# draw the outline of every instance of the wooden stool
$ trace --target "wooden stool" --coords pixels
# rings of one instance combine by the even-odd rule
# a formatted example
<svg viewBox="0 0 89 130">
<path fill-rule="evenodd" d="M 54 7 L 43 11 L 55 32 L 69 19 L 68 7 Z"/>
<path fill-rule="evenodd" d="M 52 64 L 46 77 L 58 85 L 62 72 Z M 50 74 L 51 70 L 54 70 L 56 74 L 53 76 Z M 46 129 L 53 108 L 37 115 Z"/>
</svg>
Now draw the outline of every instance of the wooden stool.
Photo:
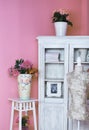
<svg viewBox="0 0 89 130">
<path fill-rule="evenodd" d="M 34 130 L 37 130 L 36 114 L 35 102 L 39 100 L 35 99 L 23 100 L 19 99 L 8 99 L 12 102 L 11 113 L 10 126 L 10 130 L 13 130 L 13 126 L 14 112 L 15 110 L 19 112 L 19 130 L 22 130 L 22 112 L 26 112 L 27 114 L 27 112 L 32 110 L 33 112 L 34 126 Z"/>
</svg>

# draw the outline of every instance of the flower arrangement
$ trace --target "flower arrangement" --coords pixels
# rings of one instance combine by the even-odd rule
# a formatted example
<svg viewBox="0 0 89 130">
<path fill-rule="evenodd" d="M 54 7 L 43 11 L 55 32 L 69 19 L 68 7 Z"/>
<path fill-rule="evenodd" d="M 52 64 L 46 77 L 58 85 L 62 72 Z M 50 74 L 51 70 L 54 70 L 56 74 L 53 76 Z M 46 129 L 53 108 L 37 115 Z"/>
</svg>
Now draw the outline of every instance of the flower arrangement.
<svg viewBox="0 0 89 130">
<path fill-rule="evenodd" d="M 57 12 L 57 10 L 53 12 L 52 20 L 53 24 L 55 22 L 67 22 L 68 25 L 73 26 L 72 22 L 70 21 L 69 20 L 69 14 L 66 10 L 62 9 L 58 10 Z"/>
<path fill-rule="evenodd" d="M 33 65 L 30 61 L 22 59 L 18 59 L 15 61 L 15 65 L 12 67 L 11 67 L 8 69 L 10 77 L 11 76 L 16 77 L 20 74 L 32 74 L 33 77 L 38 71 L 36 68 L 33 68 Z"/>
<path fill-rule="evenodd" d="M 23 116 L 22 117 L 22 127 L 29 127 L 30 123 L 29 116 L 25 115 Z M 16 122 L 17 123 L 19 123 L 19 117 L 17 117 Z"/>
</svg>

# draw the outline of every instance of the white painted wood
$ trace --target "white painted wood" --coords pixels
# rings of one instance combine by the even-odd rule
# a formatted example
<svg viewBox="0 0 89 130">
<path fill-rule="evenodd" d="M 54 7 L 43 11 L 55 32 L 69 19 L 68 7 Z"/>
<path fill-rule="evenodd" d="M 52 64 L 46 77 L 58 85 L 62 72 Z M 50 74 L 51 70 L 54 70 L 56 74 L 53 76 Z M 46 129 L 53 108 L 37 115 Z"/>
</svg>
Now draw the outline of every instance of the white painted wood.
<svg viewBox="0 0 89 130">
<path fill-rule="evenodd" d="M 14 129 L 13 128 L 13 124 L 14 112 L 14 102 L 12 102 L 11 110 L 11 114 L 10 123 L 10 130 Z"/>
<path fill-rule="evenodd" d="M 37 36 L 38 44 L 38 55 L 39 77 L 38 90 L 39 106 L 39 130 L 73 130 L 77 129 L 78 125 L 77 126 L 77 121 L 72 121 L 70 118 L 69 121 L 67 117 L 67 113 L 69 102 L 67 84 L 66 78 L 66 74 L 71 71 L 73 71 L 75 62 L 75 54 L 74 49 L 83 48 L 89 49 L 89 36 L 66 36 L 62 37 L 52 36 L 39 36 L 38 38 Z M 50 98 L 46 97 L 45 91 L 46 87 L 46 82 L 59 82 L 57 81 L 65 83 L 64 84 L 63 91 L 63 95 L 65 95 L 61 98 L 53 98 L 55 97 Z M 81 130 L 88 130 L 89 126 L 89 122 L 87 121 L 82 121 L 81 124 Z M 58 55 L 62 48 L 63 51 L 64 48 L 64 53 L 62 52 L 63 56 L 61 61 L 57 60 L 57 54 L 58 52 Z M 89 63 L 89 62 L 82 62 L 83 65 L 84 63 L 85 70 L 87 70 Z M 56 70 L 57 75 L 54 76 L 53 70 L 55 69 L 55 65 L 56 67 L 57 65 Z M 52 54 L 51 54 L 54 50 L 55 53 L 53 57 L 52 58 Z M 61 70 L 57 67 L 59 66 L 60 68 L 60 65 L 62 66 Z M 51 65 L 53 67 L 50 67 L 50 63 Z M 48 53 L 50 52 L 51 52 L 49 55 Z M 48 56 L 47 58 L 47 54 L 48 54 Z M 63 71 L 65 72 L 62 72 Z"/>
<path fill-rule="evenodd" d="M 68 71 L 68 45 L 64 43 L 66 43 L 67 42 L 62 42 L 62 44 L 58 41 L 52 40 L 54 41 L 50 41 L 51 39 L 47 41 L 43 40 L 44 39 L 40 40 L 40 38 L 38 42 L 39 52 L 38 50 L 39 56 L 39 85 L 38 90 L 39 88 L 39 95 L 38 93 L 39 99 L 39 130 L 59 130 L 66 130 L 67 128 L 67 93 L 64 92 L 67 92 L 67 88 L 63 86 L 65 86 L 66 81 L 65 76 L 66 78 L 66 74 Z M 63 96 L 58 98 L 59 97 L 46 97 L 46 93 L 45 95 L 46 89 L 46 82 L 51 82 L 56 83 L 60 82 L 65 85 L 62 86 Z M 55 51 L 55 56 L 54 58 L 54 55 L 52 60 L 52 54 L 48 56 L 51 56 L 49 60 L 49 57 L 47 57 L 48 52 L 54 53 Z M 60 57 L 60 61 L 59 59 L 57 60 L 59 53 L 64 55 Z M 53 59 L 55 58 L 56 57 L 56 59 Z M 61 51 L 62 49 L 62 53 Z M 67 63 L 66 61 L 67 59 Z M 52 42 L 54 43 L 51 43 Z"/>
<path fill-rule="evenodd" d="M 78 49 L 83 49 L 83 48 L 87 50 L 89 50 L 89 36 L 88 38 L 81 39 L 83 38 L 80 39 L 82 40 L 77 40 L 76 45 L 74 42 L 71 44 L 70 45 L 70 55 L 69 59 L 70 57 L 69 62 L 69 69 L 70 73 L 72 70 L 73 72 L 74 66 L 76 62 L 74 62 L 75 56 L 74 58 L 75 54 L 75 50 Z M 80 125 L 77 124 L 78 121 L 74 120 L 73 123 L 73 129 L 74 129 L 88 130 L 89 128 L 89 121 L 80 121 Z M 85 72 L 86 70 L 87 72 L 87 70 L 89 67 L 89 62 L 87 62 L 87 60 L 84 62 L 82 62 L 82 64 Z M 68 129 L 71 130 L 71 129 L 72 128 Z M 87 54 L 86 57 L 87 58 Z"/>
<path fill-rule="evenodd" d="M 33 108 L 33 114 L 34 126 L 34 130 L 37 130 L 37 126 L 36 117 L 36 113 L 35 102 L 32 102 Z"/>
<path fill-rule="evenodd" d="M 26 115 L 28 111 L 32 111 L 33 112 L 34 126 L 34 130 L 37 130 L 36 114 L 35 102 L 39 100 L 35 99 L 26 100 L 14 99 L 8 99 L 12 102 L 11 113 L 10 126 L 10 130 L 13 130 L 13 124 L 14 116 L 14 112 L 17 111 L 19 115 L 19 130 L 22 130 L 22 123 L 21 119 L 22 121 L 22 116 L 23 112 L 26 112 Z"/>
<path fill-rule="evenodd" d="M 22 130 L 22 103 L 19 103 L 19 130 Z"/>
<path fill-rule="evenodd" d="M 58 130 L 60 130 L 58 129 L 63 130 L 64 128 L 63 124 L 64 120 L 64 106 L 61 105 L 61 106 L 57 104 L 49 104 L 51 103 L 47 104 L 47 102 L 44 106 L 44 115 L 45 119 L 43 120 L 45 120 L 44 124 L 45 126 L 45 130 L 49 130 L 47 129 L 51 130 L 55 130 L 53 129 Z"/>
<path fill-rule="evenodd" d="M 80 130 L 80 121 L 78 119 L 78 129 L 76 130 Z"/>
</svg>

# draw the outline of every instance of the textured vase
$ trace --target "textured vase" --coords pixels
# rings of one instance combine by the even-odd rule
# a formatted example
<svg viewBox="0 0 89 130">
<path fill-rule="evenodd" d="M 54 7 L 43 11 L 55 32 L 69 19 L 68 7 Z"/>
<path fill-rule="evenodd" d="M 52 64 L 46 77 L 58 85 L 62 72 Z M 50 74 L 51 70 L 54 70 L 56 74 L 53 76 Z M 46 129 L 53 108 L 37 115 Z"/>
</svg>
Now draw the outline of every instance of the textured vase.
<svg viewBox="0 0 89 130">
<path fill-rule="evenodd" d="M 54 23 L 56 36 L 65 36 L 67 31 L 67 22 L 56 22 Z"/>
<path fill-rule="evenodd" d="M 28 74 L 19 74 L 18 79 L 18 84 L 19 98 L 22 100 L 26 100 L 30 99 L 31 83 L 32 75 Z"/>
</svg>

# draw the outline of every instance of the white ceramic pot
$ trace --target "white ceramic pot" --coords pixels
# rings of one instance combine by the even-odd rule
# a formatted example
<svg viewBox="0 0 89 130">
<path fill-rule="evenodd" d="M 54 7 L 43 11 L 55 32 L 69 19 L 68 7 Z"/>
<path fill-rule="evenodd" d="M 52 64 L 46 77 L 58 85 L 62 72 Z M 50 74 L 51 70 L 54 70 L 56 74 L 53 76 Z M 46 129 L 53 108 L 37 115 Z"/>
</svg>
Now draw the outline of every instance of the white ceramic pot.
<svg viewBox="0 0 89 130">
<path fill-rule="evenodd" d="M 65 36 L 67 31 L 67 22 L 56 22 L 54 23 L 56 36 Z"/>
<path fill-rule="evenodd" d="M 81 61 L 84 62 L 86 61 L 87 49 L 78 49 L 78 52 L 81 58 Z"/>
<path fill-rule="evenodd" d="M 30 74 L 19 74 L 18 79 L 18 87 L 19 95 L 20 99 L 25 100 L 31 99 L 30 98 L 31 84 L 32 75 Z"/>
</svg>

